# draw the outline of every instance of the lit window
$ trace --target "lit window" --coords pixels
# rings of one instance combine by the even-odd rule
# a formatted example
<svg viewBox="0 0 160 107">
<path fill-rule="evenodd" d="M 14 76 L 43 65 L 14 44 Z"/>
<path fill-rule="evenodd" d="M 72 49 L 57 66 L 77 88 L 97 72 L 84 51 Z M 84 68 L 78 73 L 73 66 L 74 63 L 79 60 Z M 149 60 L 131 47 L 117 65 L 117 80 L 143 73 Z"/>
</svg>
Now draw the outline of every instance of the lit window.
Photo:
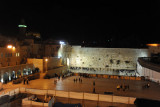
<svg viewBox="0 0 160 107">
<path fill-rule="evenodd" d="M 19 55 L 21 54 L 17 53 L 18 56 L 21 56 Z"/>
</svg>

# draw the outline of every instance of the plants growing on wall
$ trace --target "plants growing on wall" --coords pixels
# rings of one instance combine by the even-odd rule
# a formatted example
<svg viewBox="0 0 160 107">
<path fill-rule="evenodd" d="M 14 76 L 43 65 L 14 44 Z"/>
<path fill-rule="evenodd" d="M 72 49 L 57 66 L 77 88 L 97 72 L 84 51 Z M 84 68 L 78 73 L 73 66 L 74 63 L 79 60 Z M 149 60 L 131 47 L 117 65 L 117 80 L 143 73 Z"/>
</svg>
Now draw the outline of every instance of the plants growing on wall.
<svg viewBox="0 0 160 107">
<path fill-rule="evenodd" d="M 113 64 L 113 59 L 110 59 L 110 63 Z"/>
<path fill-rule="evenodd" d="M 126 64 L 130 63 L 130 61 L 125 61 Z"/>
<path fill-rule="evenodd" d="M 109 65 L 104 66 L 107 67 L 109 67 Z"/>
<path fill-rule="evenodd" d="M 117 60 L 117 65 L 120 64 L 120 60 Z"/>
</svg>

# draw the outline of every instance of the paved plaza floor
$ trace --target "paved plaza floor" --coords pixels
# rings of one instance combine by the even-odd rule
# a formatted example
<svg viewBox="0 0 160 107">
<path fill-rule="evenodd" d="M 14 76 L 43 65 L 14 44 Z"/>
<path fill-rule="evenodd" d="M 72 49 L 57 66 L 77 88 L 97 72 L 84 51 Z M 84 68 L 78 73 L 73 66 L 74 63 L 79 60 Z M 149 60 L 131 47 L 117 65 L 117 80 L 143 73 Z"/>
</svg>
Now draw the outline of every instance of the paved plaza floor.
<svg viewBox="0 0 160 107">
<path fill-rule="evenodd" d="M 29 81 L 29 84 L 27 85 L 22 84 L 24 83 L 18 84 L 12 84 L 11 82 L 3 85 L 3 90 L 0 92 L 3 93 L 3 91 L 7 91 L 20 87 L 32 88 L 41 89 L 49 89 L 60 90 L 78 92 L 85 92 L 92 93 L 93 91 L 94 86 L 93 85 L 93 81 L 95 81 L 95 92 L 100 94 L 104 94 L 104 92 L 113 92 L 114 95 L 123 96 L 133 97 L 140 98 L 145 98 L 149 99 L 158 100 L 160 101 L 160 85 L 156 84 L 157 83 L 150 82 L 150 88 L 143 89 L 142 86 L 148 83 L 147 81 L 126 80 L 116 79 L 95 78 L 87 78 L 81 77 L 82 81 L 82 83 L 78 81 L 76 82 L 72 81 L 76 78 L 79 79 L 79 76 L 73 76 L 69 77 L 66 77 L 68 78 L 58 80 L 57 82 L 55 85 L 54 80 L 57 80 L 56 78 L 48 79 L 40 79 Z M 122 90 L 117 91 L 116 87 L 119 83 L 119 85 L 122 84 L 129 85 L 129 90 L 122 91 Z"/>
</svg>

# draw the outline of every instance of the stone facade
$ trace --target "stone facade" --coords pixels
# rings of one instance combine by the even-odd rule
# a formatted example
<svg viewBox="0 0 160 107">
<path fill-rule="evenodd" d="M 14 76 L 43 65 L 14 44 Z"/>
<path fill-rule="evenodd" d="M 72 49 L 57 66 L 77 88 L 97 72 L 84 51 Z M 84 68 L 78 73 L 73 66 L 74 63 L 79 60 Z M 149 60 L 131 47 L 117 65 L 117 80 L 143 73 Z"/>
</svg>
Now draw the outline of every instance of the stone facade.
<svg viewBox="0 0 160 107">
<path fill-rule="evenodd" d="M 70 54 L 68 58 L 69 58 L 69 66 L 71 67 L 75 67 L 82 68 L 90 70 L 97 71 L 120 70 L 136 70 L 136 65 L 138 57 L 148 57 L 148 49 L 139 49 L 121 48 L 95 48 L 83 47 L 77 46 L 73 46 L 72 45 Z"/>
<path fill-rule="evenodd" d="M 53 57 L 45 57 L 42 59 L 28 58 L 27 59 L 27 63 L 29 64 L 33 64 L 34 66 L 39 68 L 40 72 L 45 72 L 51 69 L 55 69 L 54 68 L 62 66 L 62 64 L 61 66 L 62 62 L 61 58 Z"/>
<path fill-rule="evenodd" d="M 43 73 L 44 68 L 43 65 L 44 67 L 43 63 L 44 63 L 43 59 L 39 59 L 31 58 L 27 58 L 27 64 L 33 64 L 35 66 L 33 67 L 38 67 L 41 73 L 42 71 Z"/>
<path fill-rule="evenodd" d="M 15 49 L 11 48 L 10 49 L 6 47 L 0 47 L 0 69 L 1 67 L 12 66 L 19 65 L 21 61 L 20 48 L 13 48 Z"/>
<path fill-rule="evenodd" d="M 155 55 L 160 56 L 160 46 L 149 46 L 149 52 L 151 56 Z"/>
</svg>

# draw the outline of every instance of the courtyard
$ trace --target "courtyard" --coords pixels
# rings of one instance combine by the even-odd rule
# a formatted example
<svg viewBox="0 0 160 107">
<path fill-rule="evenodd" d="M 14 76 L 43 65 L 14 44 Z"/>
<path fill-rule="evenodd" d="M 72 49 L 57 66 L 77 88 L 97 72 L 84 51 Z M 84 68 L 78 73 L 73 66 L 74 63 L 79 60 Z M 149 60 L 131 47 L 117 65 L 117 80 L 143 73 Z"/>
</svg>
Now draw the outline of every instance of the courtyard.
<svg viewBox="0 0 160 107">
<path fill-rule="evenodd" d="M 95 88 L 95 93 L 104 94 L 104 92 L 112 92 L 113 94 L 114 95 L 119 96 L 123 96 L 140 98 L 144 98 L 148 99 L 159 100 L 160 102 L 160 85 L 159 85 L 156 83 L 146 81 L 138 80 L 128 80 L 114 79 L 96 78 L 86 78 L 78 76 L 72 76 L 64 79 L 60 78 L 60 79 L 55 78 L 47 79 L 38 79 L 30 81 L 28 85 L 26 84 L 20 83 L 22 84 L 12 84 L 11 82 L 3 85 L 3 89 L 1 92 L 1 93 L 6 92 L 13 89 L 20 87 L 30 88 L 39 89 L 61 90 L 66 91 L 78 92 L 82 92 L 93 93 L 93 88 Z M 126 91 L 120 90 L 118 91 L 116 87 L 118 86 L 116 85 L 122 85 L 120 84 L 129 85 L 129 89 L 125 90 Z M 141 87 L 143 86 L 148 83 L 150 84 L 150 86 L 149 88 L 145 88 Z M 82 80 L 82 82 L 79 82 L 79 78 L 83 79 Z M 75 80 L 77 77 L 77 82 L 74 82 L 74 78 Z M 95 82 L 95 87 L 93 84 L 94 80 Z M 58 82 L 56 83 L 55 84 L 55 79 Z"/>
</svg>

